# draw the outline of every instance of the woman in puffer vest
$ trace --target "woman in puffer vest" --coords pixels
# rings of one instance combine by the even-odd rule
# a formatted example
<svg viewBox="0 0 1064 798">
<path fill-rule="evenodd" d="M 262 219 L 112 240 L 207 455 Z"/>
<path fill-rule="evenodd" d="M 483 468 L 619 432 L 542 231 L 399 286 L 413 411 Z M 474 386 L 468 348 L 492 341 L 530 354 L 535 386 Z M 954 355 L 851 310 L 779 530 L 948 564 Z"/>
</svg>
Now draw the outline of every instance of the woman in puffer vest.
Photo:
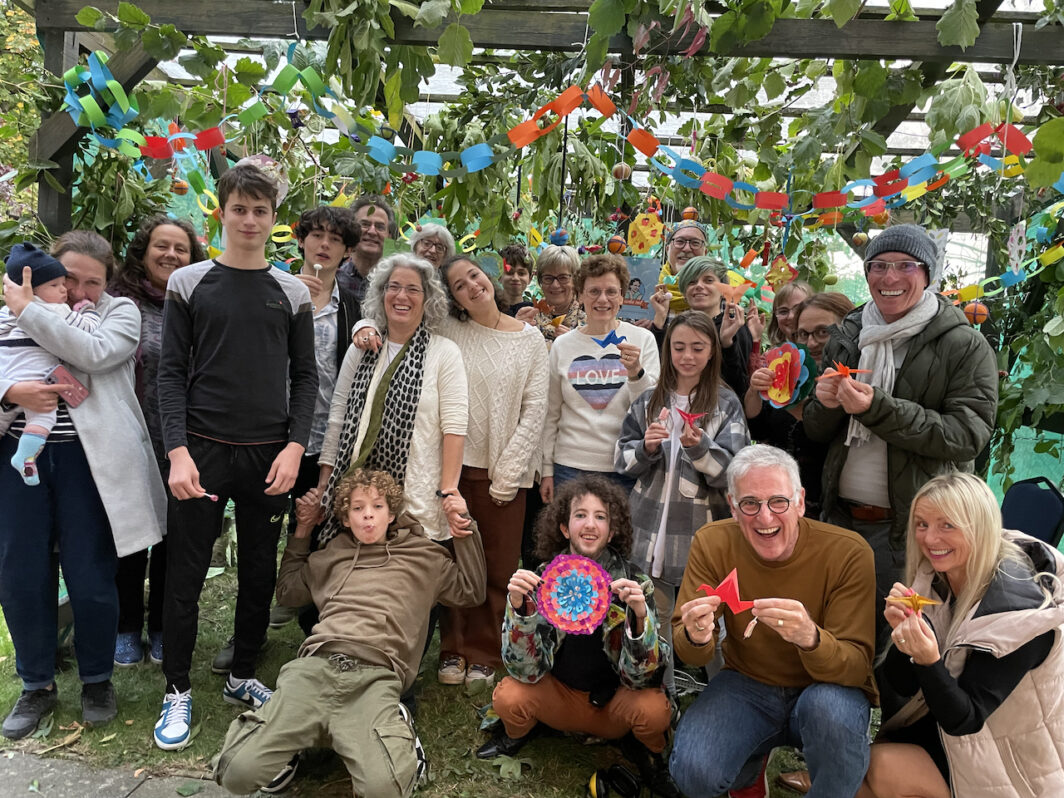
<svg viewBox="0 0 1064 798">
<path fill-rule="evenodd" d="M 1064 625 L 1064 556 L 1034 538 L 1004 529 L 996 499 L 985 483 L 970 474 L 954 473 L 933 478 L 917 493 L 911 508 L 907 540 L 906 586 L 895 583 L 884 614 L 892 629 L 892 642 L 876 675 L 882 688 L 909 700 L 883 722 L 879 740 L 873 745 L 869 771 L 858 798 L 1032 798 L 1064 795 L 1064 664 L 1060 634 Z M 927 597 L 937 603 L 922 605 L 913 596 Z"/>
</svg>

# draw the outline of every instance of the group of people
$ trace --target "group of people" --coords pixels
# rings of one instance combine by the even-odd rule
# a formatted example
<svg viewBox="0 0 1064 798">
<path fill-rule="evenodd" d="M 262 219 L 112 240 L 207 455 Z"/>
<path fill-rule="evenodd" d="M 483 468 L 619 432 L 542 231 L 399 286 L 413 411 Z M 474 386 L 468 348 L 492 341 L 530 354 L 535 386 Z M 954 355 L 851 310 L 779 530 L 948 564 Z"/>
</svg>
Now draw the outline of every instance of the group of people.
<svg viewBox="0 0 1064 798">
<path fill-rule="evenodd" d="M 232 641 L 215 660 L 225 700 L 249 709 L 233 722 L 218 761 L 216 778 L 236 794 L 286 786 L 306 748 L 327 744 L 345 761 L 356 795 L 408 796 L 425 770 L 409 707 L 426 642 L 439 626 L 441 684 L 491 684 L 499 725 L 476 755 L 514 754 L 543 726 L 617 741 L 655 795 L 764 796 L 766 756 L 781 743 L 804 750 L 812 796 L 1046 795 L 1064 786 L 1058 661 L 1064 608 L 1060 554 L 1024 535 L 1003 532 L 993 493 L 970 472 L 995 423 L 998 376 L 993 351 L 961 313 L 933 290 L 942 261 L 928 233 L 915 225 L 895 225 L 871 240 L 863 263 L 871 298 L 863 307 L 796 281 L 778 290 L 769 317 L 725 298 L 726 266 L 706 253 L 706 228 L 687 220 L 669 232 L 661 282 L 650 297 L 654 318 L 636 324 L 617 317 L 631 279 L 624 258 L 550 245 L 535 257 L 521 245 L 505 248 L 499 285 L 439 224 L 424 225 L 411 236 L 411 252 L 383 257 L 384 242 L 397 236 L 396 215 L 380 196 L 305 211 L 294 228 L 304 265 L 294 276 L 269 265 L 264 250 L 276 217 L 277 185 L 253 165 L 238 164 L 218 181 L 225 250 L 207 260 L 188 224 L 165 217 L 145 221 L 117 270 L 108 244 L 93 233 L 68 232 L 47 253 L 21 244 L 8 257 L 0 324 L 0 495 L 10 510 L 0 520 L 0 596 L 24 690 L 2 726 L 7 738 L 26 737 L 55 705 L 55 551 L 70 593 L 85 722 L 101 726 L 118 713 L 111 670 L 149 658 L 161 664 L 167 687 L 153 739 L 161 749 L 181 749 L 192 735 L 192 667 L 201 591 L 229 499 L 236 505 L 238 591 Z M 610 605 L 603 623 L 588 635 L 559 632 L 536 601 L 545 568 L 559 553 L 591 558 L 609 573 Z M 761 358 L 762 347 L 787 341 L 804 346 L 823 374 L 810 398 L 780 409 L 761 398 L 777 377 Z M 255 676 L 274 598 L 299 616 L 307 637 L 272 689 Z M 680 716 L 675 699 L 678 667 L 707 668 L 708 686 Z M 869 713 L 883 699 L 881 738 L 869 747 Z M 287 514 L 290 533 L 278 573 L 276 554 Z M 544 301 L 529 301 L 534 278 Z"/>
</svg>

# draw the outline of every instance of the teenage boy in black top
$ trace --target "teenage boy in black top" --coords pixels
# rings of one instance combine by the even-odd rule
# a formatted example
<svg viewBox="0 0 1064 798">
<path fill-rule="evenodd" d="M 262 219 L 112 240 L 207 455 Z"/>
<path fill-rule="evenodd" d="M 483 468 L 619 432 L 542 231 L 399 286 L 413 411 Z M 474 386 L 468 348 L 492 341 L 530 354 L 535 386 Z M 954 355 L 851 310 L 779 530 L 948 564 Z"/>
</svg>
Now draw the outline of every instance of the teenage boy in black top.
<svg viewBox="0 0 1064 798">
<path fill-rule="evenodd" d="M 164 673 L 167 683 L 165 700 L 154 734 L 158 747 L 168 750 L 184 747 L 190 741 L 191 713 L 190 664 L 197 634 L 198 600 L 209 566 L 212 544 L 220 533 L 227 500 L 234 499 L 239 552 L 234 659 L 223 694 L 226 701 L 258 709 L 272 693 L 255 678 L 255 658 L 266 630 L 276 575 L 276 550 L 284 514 L 308 440 L 318 381 L 314 355 L 312 304 L 308 290 L 299 280 L 269 264 L 264 251 L 275 221 L 276 184 L 254 165 L 237 165 L 217 182 L 226 247 L 218 258 L 176 270 L 167 284 L 158 385 L 164 442 L 170 463 L 169 486 L 167 592 L 164 604 Z"/>
</svg>

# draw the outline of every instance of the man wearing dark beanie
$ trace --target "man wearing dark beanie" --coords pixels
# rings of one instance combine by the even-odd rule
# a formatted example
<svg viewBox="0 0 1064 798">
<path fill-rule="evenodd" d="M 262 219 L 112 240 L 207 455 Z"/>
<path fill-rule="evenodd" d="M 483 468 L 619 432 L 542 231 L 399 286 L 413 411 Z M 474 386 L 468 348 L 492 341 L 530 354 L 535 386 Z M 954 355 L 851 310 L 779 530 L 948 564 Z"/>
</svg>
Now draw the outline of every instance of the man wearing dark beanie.
<svg viewBox="0 0 1064 798">
<path fill-rule="evenodd" d="M 850 313 L 833 333 L 825 348 L 825 361 L 869 371 L 855 378 L 828 369 L 805 408 L 803 422 L 810 439 L 831 443 L 825 466 L 822 520 L 860 533 L 875 552 L 877 591 L 877 652 L 884 649 L 891 631 L 882 618 L 885 597 L 904 569 L 906 528 L 913 495 L 934 475 L 957 470 L 972 472 L 975 458 L 988 443 L 996 414 L 998 387 L 996 359 L 986 339 L 969 325 L 963 313 L 930 287 L 937 285 L 941 258 L 928 232 L 913 223 L 892 226 L 871 240 L 866 249 L 864 268 L 872 301 Z"/>
<path fill-rule="evenodd" d="M 13 282 L 23 286 L 26 279 L 30 279 L 34 295 L 48 310 L 61 316 L 70 325 L 91 333 L 99 326 L 100 318 L 91 302 L 83 301 L 74 309 L 67 307 L 66 269 L 58 260 L 31 244 L 21 243 L 13 247 L 6 262 L 6 273 Z M 41 380 L 60 363 L 58 358 L 36 344 L 18 325 L 16 316 L 5 306 L 0 311 L 0 374 L 10 380 Z M 4 434 L 19 413 L 25 413 L 25 426 L 11 464 L 21 475 L 27 485 L 39 485 L 36 461 L 56 420 L 56 411 L 36 413 L 17 405 L 0 415 L 0 434 Z"/>
</svg>

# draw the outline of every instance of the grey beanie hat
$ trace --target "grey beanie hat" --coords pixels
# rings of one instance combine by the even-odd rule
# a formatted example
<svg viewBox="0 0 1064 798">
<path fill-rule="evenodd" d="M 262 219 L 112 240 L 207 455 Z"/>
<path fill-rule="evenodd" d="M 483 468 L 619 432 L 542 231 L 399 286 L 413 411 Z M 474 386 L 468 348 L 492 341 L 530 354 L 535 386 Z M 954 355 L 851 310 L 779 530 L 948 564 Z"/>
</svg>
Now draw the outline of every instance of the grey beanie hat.
<svg viewBox="0 0 1064 798">
<path fill-rule="evenodd" d="M 23 269 L 28 266 L 32 269 L 32 286 L 37 287 L 53 280 L 67 276 L 67 272 L 62 263 L 44 251 L 29 243 L 21 243 L 15 245 L 11 250 L 6 261 L 6 272 L 12 281 L 21 285 L 23 277 Z"/>
<path fill-rule="evenodd" d="M 937 279 L 938 261 L 938 249 L 924 228 L 914 224 L 900 224 L 888 228 L 870 241 L 865 248 L 865 262 L 873 259 L 884 252 L 902 252 L 923 263 L 929 284 Z"/>
</svg>

